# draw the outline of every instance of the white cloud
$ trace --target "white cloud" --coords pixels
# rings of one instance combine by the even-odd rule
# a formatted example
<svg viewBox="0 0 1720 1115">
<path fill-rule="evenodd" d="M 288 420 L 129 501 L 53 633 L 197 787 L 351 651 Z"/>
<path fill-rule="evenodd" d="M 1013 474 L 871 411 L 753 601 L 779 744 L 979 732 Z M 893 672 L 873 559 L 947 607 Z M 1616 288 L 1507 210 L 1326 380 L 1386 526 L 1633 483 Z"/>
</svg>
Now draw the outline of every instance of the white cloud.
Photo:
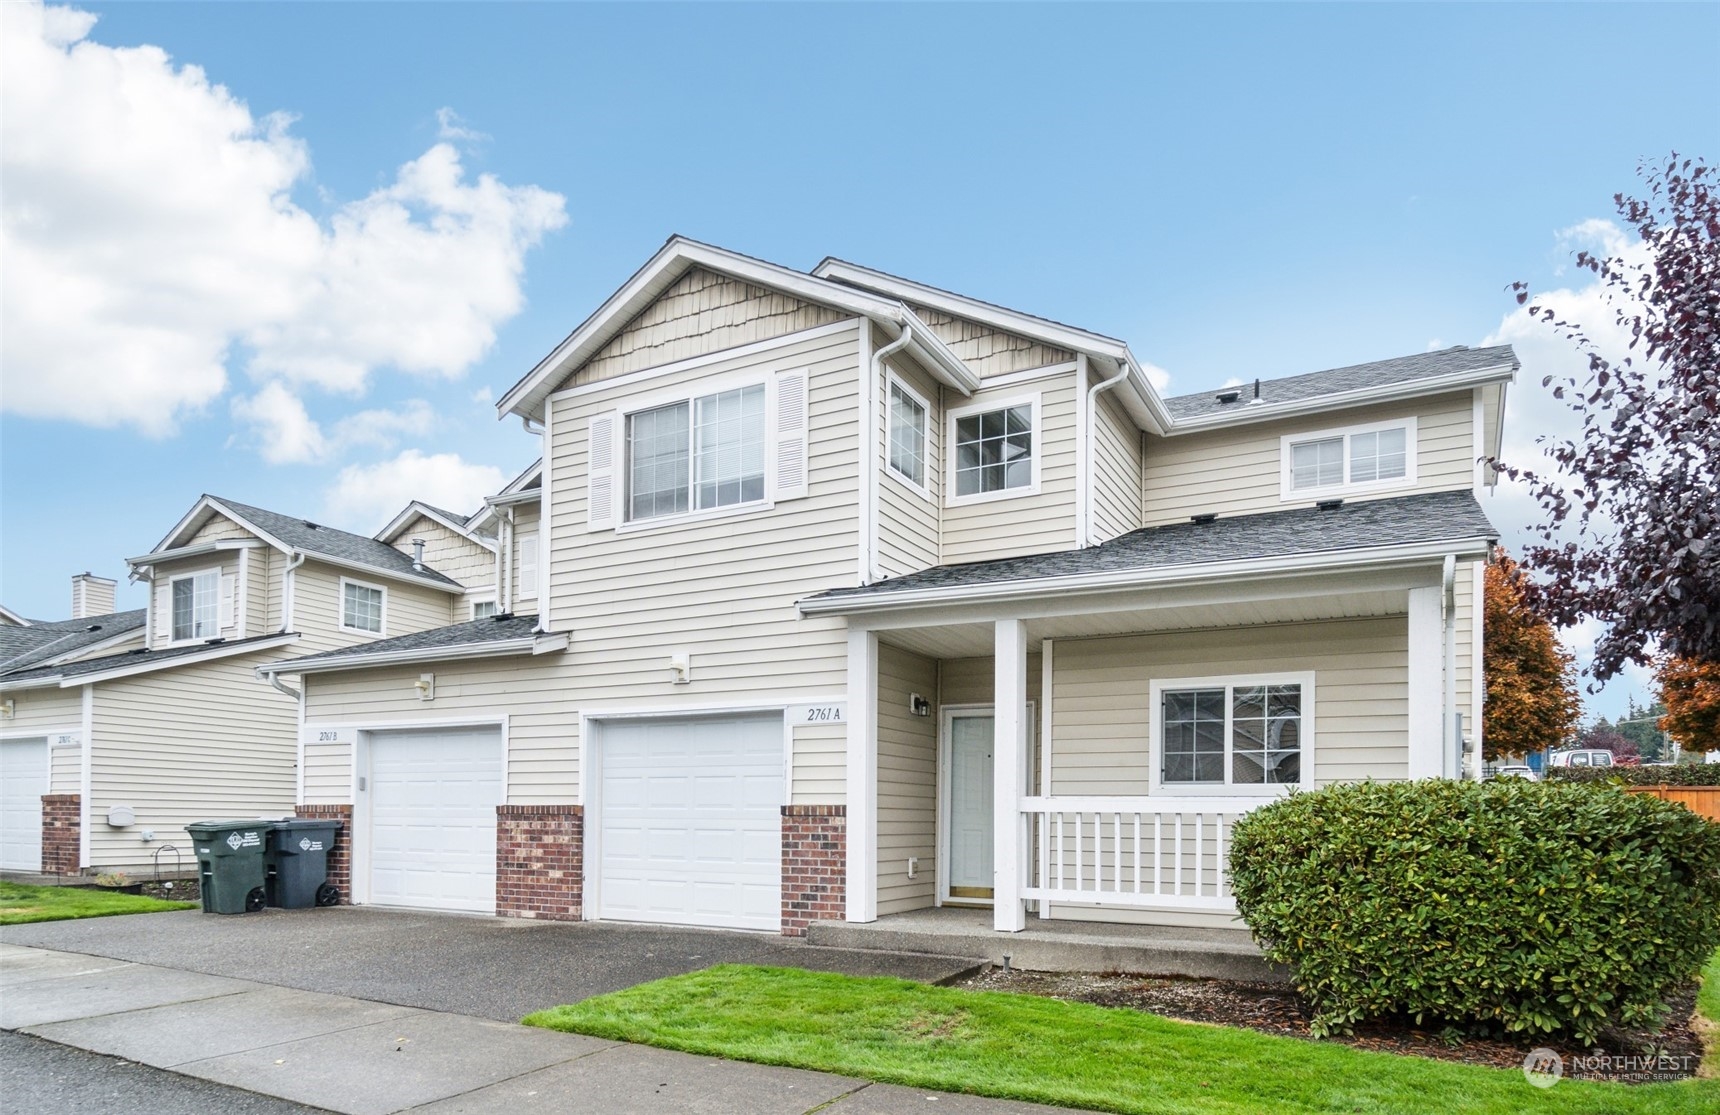
<svg viewBox="0 0 1720 1115">
<path fill-rule="evenodd" d="M 495 398 L 493 389 L 490 386 L 486 385 L 479 388 L 472 393 L 470 397 L 473 402 L 482 405 L 487 405 L 493 403 Z"/>
<path fill-rule="evenodd" d="M 445 141 L 454 141 L 475 142 L 491 138 L 484 133 L 469 128 L 463 118 L 450 107 L 445 106 L 437 110 L 436 115 L 438 126 L 438 138 Z"/>
<path fill-rule="evenodd" d="M 325 496 L 326 514 L 332 524 L 367 533 L 377 529 L 414 498 L 455 511 L 472 511 L 480 506 L 484 497 L 499 491 L 509 478 L 498 468 L 466 462 L 456 453 L 427 455 L 410 448 L 392 459 L 369 465 L 353 465 L 342 470 Z"/>
<path fill-rule="evenodd" d="M 269 382 L 254 395 L 235 397 L 231 408 L 234 419 L 249 427 L 263 458 L 271 464 L 314 463 L 334 458 L 354 447 L 393 448 L 403 437 L 427 435 L 435 426 L 435 413 L 425 400 L 410 400 L 397 409 L 368 409 L 338 420 L 328 435 L 310 415 L 302 401 L 280 382 Z"/>
<path fill-rule="evenodd" d="M 436 377 L 457 377 L 490 348 L 498 325 L 521 310 L 524 253 L 566 220 L 562 196 L 532 186 L 509 187 L 488 174 L 469 181 L 455 148 L 443 141 L 399 169 L 393 183 L 336 208 L 326 225 L 292 201 L 292 190 L 309 182 L 311 155 L 284 114 L 258 116 L 195 65 L 178 66 L 156 46 L 112 47 L 87 40 L 95 16 L 33 3 L 0 6 L 1 171 L 7 184 L 0 210 L 0 247 L 7 261 L 0 287 L 5 410 L 167 436 L 181 416 L 205 408 L 226 388 L 228 363 L 240 359 L 257 376 L 355 393 L 380 367 Z M 298 451 L 284 429 L 281 451 Z"/>
<path fill-rule="evenodd" d="M 1142 362 L 1140 368 L 1155 391 L 1163 393 L 1169 386 L 1172 377 L 1167 371 L 1160 367 L 1147 362 Z"/>
</svg>

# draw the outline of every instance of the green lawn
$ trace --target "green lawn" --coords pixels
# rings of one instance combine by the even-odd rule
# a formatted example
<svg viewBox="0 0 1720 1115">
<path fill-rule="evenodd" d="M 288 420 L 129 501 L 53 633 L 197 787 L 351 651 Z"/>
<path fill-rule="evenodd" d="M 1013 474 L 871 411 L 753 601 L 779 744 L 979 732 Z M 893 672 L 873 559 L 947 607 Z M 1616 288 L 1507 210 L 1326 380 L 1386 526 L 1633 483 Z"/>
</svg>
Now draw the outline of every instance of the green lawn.
<svg viewBox="0 0 1720 1115">
<path fill-rule="evenodd" d="M 166 911 L 194 908 L 197 903 L 164 901 L 137 895 L 72 887 L 40 887 L 0 882 L 0 925 Z"/>
<path fill-rule="evenodd" d="M 523 1021 L 532 1025 L 740 1060 L 819 1070 L 897 1084 L 1117 1112 L 1263 1112 L 1424 1113 L 1429 1111 L 1710 1114 L 1720 1109 L 1720 1081 L 1634 1086 L 1564 1081 L 1545 1091 L 1530 1086 L 1518 1070 L 1499 1070 L 1165 1019 L 1151 1014 L 1018 994 L 959 990 L 884 978 L 860 978 L 790 969 L 723 965 L 532 1014 Z"/>
</svg>

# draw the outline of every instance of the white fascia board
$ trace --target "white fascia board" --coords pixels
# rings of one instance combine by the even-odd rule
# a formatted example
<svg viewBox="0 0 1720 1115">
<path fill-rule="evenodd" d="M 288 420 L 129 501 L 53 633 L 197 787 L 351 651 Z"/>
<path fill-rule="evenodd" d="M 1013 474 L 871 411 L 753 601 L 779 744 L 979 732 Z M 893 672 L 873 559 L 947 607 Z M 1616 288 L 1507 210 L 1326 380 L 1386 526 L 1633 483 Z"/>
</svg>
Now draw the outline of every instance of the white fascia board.
<svg viewBox="0 0 1720 1115">
<path fill-rule="evenodd" d="M 14 625 L 27 627 L 33 626 L 33 622 L 1 604 L 0 606 L 0 617 L 4 618 Z"/>
<path fill-rule="evenodd" d="M 266 543 L 284 552 L 290 551 L 290 547 L 235 512 L 212 496 L 204 495 L 157 546 L 150 556 L 169 549 L 187 530 L 195 527 L 206 512 L 215 511 L 229 518 Z"/>
<path fill-rule="evenodd" d="M 540 421 L 544 400 L 561 376 L 596 352 L 617 330 L 689 270 L 699 267 L 882 322 L 915 325 L 918 320 L 900 302 L 702 243 L 675 237 L 497 402 L 498 417 L 514 414 Z M 978 378 L 927 330 L 923 358 L 930 367 L 959 379 Z M 920 322 L 916 334 L 926 327 Z"/>
<path fill-rule="evenodd" d="M 543 467 L 543 458 L 539 457 L 503 488 L 497 495 L 502 496 L 508 496 L 525 490 L 533 481 L 541 478 Z"/>
<path fill-rule="evenodd" d="M 322 673 L 428 662 L 516 656 L 528 656 L 566 649 L 568 640 L 565 632 L 550 636 L 527 636 L 505 640 L 350 655 L 324 662 L 300 660 L 273 662 L 256 668 L 257 676 L 266 678 L 270 674 L 297 674 Z"/>
<path fill-rule="evenodd" d="M 1516 364 L 1502 364 L 1483 368 L 1283 402 L 1249 406 L 1241 403 L 1236 411 L 1175 420 L 1165 432 L 1168 437 L 1214 429 L 1238 426 L 1363 405 L 1439 394 L 1490 383 L 1514 381 L 1517 368 Z"/>
<path fill-rule="evenodd" d="M 73 688 L 101 682 L 270 649 L 291 644 L 300 638 L 299 633 L 285 633 L 268 639 L 232 644 L 216 644 L 201 652 L 141 661 L 101 671 L 68 676 L 60 675 L 23 682 L 7 682 L 0 679 L 0 692 L 18 689 L 50 687 Z"/>
<path fill-rule="evenodd" d="M 453 520 L 441 514 L 434 508 L 415 500 L 400 512 L 373 540 L 390 545 L 409 523 L 419 517 L 427 518 L 481 546 L 494 552 L 494 546 L 491 541 L 476 534 L 467 524 L 470 520 Z"/>
<path fill-rule="evenodd" d="M 159 550 L 147 554 L 125 559 L 129 567 L 136 569 L 185 558 L 204 556 L 215 552 L 260 548 L 269 544 L 259 539 L 228 539 L 188 546 Z"/>
<path fill-rule="evenodd" d="M 465 587 L 456 582 L 446 582 L 412 576 L 399 571 L 341 558 L 318 551 L 297 549 L 289 552 L 303 555 L 307 561 L 322 563 L 342 569 L 360 572 L 373 576 L 433 589 L 455 595 L 463 595 Z"/>
<path fill-rule="evenodd" d="M 1426 562 L 1452 555 L 1460 558 L 1485 554 L 1494 540 L 1480 537 L 1220 562 L 1193 563 L 1130 571 L 1113 571 L 945 588 L 906 590 L 893 593 L 798 601 L 801 615 L 857 615 L 928 606 L 969 603 L 1004 603 L 1014 600 L 1199 583 L 1216 583 L 1285 573 L 1328 572 Z"/>
</svg>

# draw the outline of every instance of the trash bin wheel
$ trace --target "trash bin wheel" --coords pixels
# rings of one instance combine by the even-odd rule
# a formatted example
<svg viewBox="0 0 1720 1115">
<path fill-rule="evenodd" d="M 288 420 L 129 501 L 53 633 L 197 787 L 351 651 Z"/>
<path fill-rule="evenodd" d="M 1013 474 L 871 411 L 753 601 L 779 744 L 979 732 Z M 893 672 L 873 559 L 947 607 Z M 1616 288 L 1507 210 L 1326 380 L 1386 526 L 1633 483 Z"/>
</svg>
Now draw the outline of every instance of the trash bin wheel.
<svg viewBox="0 0 1720 1115">
<path fill-rule="evenodd" d="M 258 887 L 252 889 L 246 896 L 245 906 L 246 912 L 256 912 L 264 910 L 266 905 L 266 893 L 264 888 Z"/>
<path fill-rule="evenodd" d="M 325 907 L 338 905 L 340 900 L 340 892 L 333 884 L 323 883 L 317 889 L 315 897 L 316 906 Z"/>
</svg>

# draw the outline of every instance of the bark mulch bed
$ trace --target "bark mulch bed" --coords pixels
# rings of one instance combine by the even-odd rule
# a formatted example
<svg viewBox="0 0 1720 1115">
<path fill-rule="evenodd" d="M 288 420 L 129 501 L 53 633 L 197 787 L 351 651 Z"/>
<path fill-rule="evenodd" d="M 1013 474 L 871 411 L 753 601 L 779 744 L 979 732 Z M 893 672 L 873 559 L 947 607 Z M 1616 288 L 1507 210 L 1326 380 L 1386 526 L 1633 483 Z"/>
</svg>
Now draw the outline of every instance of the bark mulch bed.
<svg viewBox="0 0 1720 1115">
<path fill-rule="evenodd" d="M 1355 1035 L 1324 1039 L 1359 1048 L 1502 1068 L 1521 1068 L 1527 1051 L 1540 1046 L 1553 1049 L 1564 1057 L 1567 1077 L 1635 1083 L 1679 1079 L 1696 1075 L 1704 1047 L 1692 1023 L 1697 985 L 1693 983 L 1670 998 L 1663 1026 L 1657 1031 L 1606 1030 L 1595 1047 L 1585 1047 L 1569 1039 L 1473 1037 L 1415 1025 L 1412 1019 L 1382 1020 L 1358 1025 Z M 957 984 L 972 989 L 1034 994 L 1108 1007 L 1140 1010 L 1184 1021 L 1243 1027 L 1266 1033 L 1309 1040 L 1308 1012 L 1293 988 L 1283 985 L 1123 974 L 1028 972 L 993 969 Z"/>
</svg>

